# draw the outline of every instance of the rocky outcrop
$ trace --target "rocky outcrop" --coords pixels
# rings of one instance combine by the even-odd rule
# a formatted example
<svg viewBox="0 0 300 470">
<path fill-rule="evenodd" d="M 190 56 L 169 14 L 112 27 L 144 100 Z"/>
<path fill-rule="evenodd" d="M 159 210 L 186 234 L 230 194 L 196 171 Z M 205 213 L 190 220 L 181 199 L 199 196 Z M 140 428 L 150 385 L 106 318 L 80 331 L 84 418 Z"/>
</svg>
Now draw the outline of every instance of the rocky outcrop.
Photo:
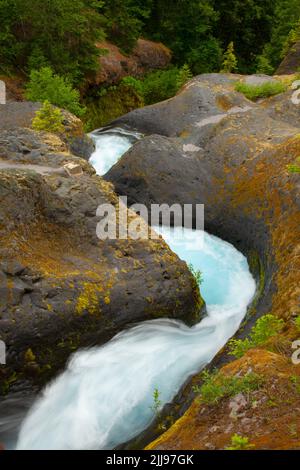
<svg viewBox="0 0 300 470">
<path fill-rule="evenodd" d="M 292 46 L 290 50 L 286 56 L 283 60 L 276 72 L 277 75 L 292 74 L 298 72 L 300 65 L 300 41 L 297 42 L 297 43 Z"/>
<path fill-rule="evenodd" d="M 103 42 L 98 45 L 100 49 L 101 49 L 107 52 L 99 58 L 100 67 L 95 80 L 90 84 L 99 85 L 110 85 L 118 83 L 123 78 L 130 75 L 131 76 L 138 77 L 148 72 L 158 69 L 162 69 L 166 67 L 170 64 L 172 56 L 171 52 L 167 47 L 162 44 L 143 39 L 139 39 L 132 53 L 127 56 L 116 46 L 108 42 Z"/>
<path fill-rule="evenodd" d="M 115 122 L 119 125 L 127 125 L 150 135 L 133 146 L 107 174 L 106 179 L 114 184 L 117 193 L 128 196 L 130 202 L 155 203 L 205 204 L 205 222 L 206 230 L 229 241 L 246 254 L 260 287 L 249 314 L 248 329 L 261 314 L 271 313 L 285 320 L 289 343 L 284 349 L 285 361 L 290 360 L 293 339 L 298 339 L 293 320 L 300 312 L 300 264 L 299 251 L 300 229 L 300 175 L 289 172 L 289 166 L 295 162 L 300 153 L 300 107 L 292 103 L 292 90 L 273 98 L 254 104 L 235 91 L 235 83 L 241 76 L 212 74 L 199 76 L 193 80 L 174 98 L 162 103 L 132 112 Z M 191 427 L 183 418 L 170 432 L 177 436 L 176 444 L 172 439 L 172 449 L 201 448 L 201 433 L 197 427 Z M 269 423 L 264 429 L 264 447 L 271 446 L 273 424 Z M 170 448 L 163 437 L 159 442 L 159 448 Z M 217 365 L 230 360 L 225 351 Z M 190 435 L 190 448 L 182 438 L 182 434 Z M 193 407 L 199 417 L 201 410 L 195 401 Z M 234 424 L 231 430 L 232 435 L 239 430 Z M 215 419 L 221 416 L 214 410 Z M 249 432 L 256 430 L 254 424 Z M 256 274 L 260 265 L 260 276 Z M 246 335 L 246 330 L 238 335 Z"/>
<path fill-rule="evenodd" d="M 203 303 L 193 277 L 184 262 L 180 261 L 162 240 L 99 240 L 96 235 L 96 228 L 99 218 L 95 215 L 98 205 L 108 203 L 117 207 L 118 199 L 111 185 L 95 175 L 93 168 L 84 160 L 70 153 L 69 147 L 60 137 L 23 128 L 0 130 L 0 337 L 7 345 L 7 366 L 0 369 L 0 389 L 3 393 L 35 384 L 42 385 L 62 367 L 72 352 L 79 348 L 99 344 L 111 338 L 116 332 L 134 322 L 161 317 L 179 318 L 190 324 L 199 320 Z M 63 165 L 72 162 L 82 171 L 71 177 L 64 169 Z M 135 213 L 128 212 L 129 222 L 138 217 Z"/>
<path fill-rule="evenodd" d="M 85 134 L 81 120 L 66 110 L 62 110 L 64 131 L 60 136 L 60 140 L 64 142 L 67 146 L 64 150 L 68 150 L 75 155 L 89 160 L 89 158 L 94 149 L 93 141 Z M 0 129 L 7 130 L 18 128 L 23 128 L 27 129 L 31 127 L 31 124 L 36 112 L 41 108 L 41 104 L 32 102 L 24 101 L 22 102 L 10 101 L 5 105 L 0 105 Z M 12 157 L 14 151 L 19 154 L 18 148 L 9 153 Z M 34 139 L 33 133 L 31 133 L 31 138 Z M 5 134 L 9 136 L 9 132 Z M 30 155 L 27 157 L 30 159 Z"/>
</svg>

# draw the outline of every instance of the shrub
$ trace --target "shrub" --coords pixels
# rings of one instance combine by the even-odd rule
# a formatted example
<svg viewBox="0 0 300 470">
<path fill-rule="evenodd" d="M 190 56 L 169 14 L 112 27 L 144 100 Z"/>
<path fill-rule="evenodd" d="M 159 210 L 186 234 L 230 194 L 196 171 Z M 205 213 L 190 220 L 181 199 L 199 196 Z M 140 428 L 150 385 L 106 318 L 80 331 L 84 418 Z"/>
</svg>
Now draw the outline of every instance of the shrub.
<svg viewBox="0 0 300 470">
<path fill-rule="evenodd" d="M 217 371 L 212 373 L 206 371 L 202 373 L 203 383 L 200 387 L 194 387 L 194 392 L 200 394 L 200 402 L 210 405 L 217 404 L 221 399 L 235 396 L 240 393 L 244 393 L 248 394 L 253 391 L 258 390 L 263 384 L 263 379 L 257 374 L 253 373 L 249 373 L 244 376 L 227 376 Z"/>
<path fill-rule="evenodd" d="M 250 333 L 250 337 L 243 340 L 236 340 L 234 339 L 229 342 L 230 353 L 237 358 L 242 357 L 249 349 L 261 346 L 270 338 L 278 334 L 282 329 L 284 325 L 284 321 L 275 317 L 275 316 L 271 314 L 267 314 L 258 320 Z"/>
<path fill-rule="evenodd" d="M 243 437 L 237 434 L 234 434 L 231 438 L 231 445 L 225 448 L 225 450 L 250 450 L 254 448 L 255 446 L 249 442 L 249 438 L 247 437 Z"/>
<path fill-rule="evenodd" d="M 194 277 L 198 285 L 201 285 L 203 282 L 203 276 L 201 271 L 200 270 L 196 270 L 192 264 L 189 264 L 189 269 Z"/>
<path fill-rule="evenodd" d="M 295 323 L 298 330 L 300 330 L 300 316 L 299 316 L 295 319 Z"/>
<path fill-rule="evenodd" d="M 194 77 L 191 71 L 189 66 L 186 63 L 179 71 L 177 76 L 176 85 L 178 90 L 183 86 Z"/>
<path fill-rule="evenodd" d="M 230 42 L 226 51 L 224 54 L 223 59 L 222 68 L 221 72 L 228 73 L 230 73 L 236 70 L 237 70 L 237 59 L 234 53 L 234 43 Z"/>
<path fill-rule="evenodd" d="M 265 98 L 279 94 L 285 92 L 288 86 L 280 82 L 267 82 L 261 85 L 249 85 L 242 82 L 238 82 L 235 87 L 236 91 L 242 93 L 250 100 L 255 101 L 261 98 Z"/>
<path fill-rule="evenodd" d="M 39 101 L 43 102 L 47 100 L 52 104 L 65 109 L 78 116 L 80 116 L 86 111 L 80 104 L 80 95 L 78 90 L 73 89 L 71 84 L 64 78 L 58 75 L 54 74 L 50 67 L 44 67 L 41 69 L 32 71 L 30 75 L 30 80 L 27 86 L 26 93 L 26 99 L 33 101 Z"/>
<path fill-rule="evenodd" d="M 60 132 L 64 129 L 62 124 L 63 118 L 61 111 L 53 106 L 46 100 L 43 105 L 41 109 L 37 111 L 35 116 L 32 122 L 32 129 L 39 131 L 43 131 L 55 133 Z"/>
</svg>

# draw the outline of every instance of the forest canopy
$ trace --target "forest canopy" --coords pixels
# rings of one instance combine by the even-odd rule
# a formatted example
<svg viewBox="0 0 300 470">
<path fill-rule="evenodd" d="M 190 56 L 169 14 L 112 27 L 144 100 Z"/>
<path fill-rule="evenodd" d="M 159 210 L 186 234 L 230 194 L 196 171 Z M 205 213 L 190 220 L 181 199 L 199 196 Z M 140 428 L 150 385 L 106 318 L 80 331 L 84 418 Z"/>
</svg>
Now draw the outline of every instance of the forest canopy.
<svg viewBox="0 0 300 470">
<path fill-rule="evenodd" d="M 73 84 L 78 85 L 88 76 L 94 73 L 98 65 L 98 56 L 103 52 L 95 45 L 105 38 L 117 45 L 126 53 L 130 53 L 139 37 L 163 42 L 172 50 L 174 65 L 181 67 L 187 64 L 194 74 L 217 71 L 221 69 L 224 54 L 229 44 L 233 42 L 237 61 L 237 70 L 242 73 L 264 72 L 271 73 L 276 69 L 288 47 L 299 32 L 300 8 L 300 0 L 0 0 L 0 62 L 2 73 L 12 70 L 16 70 L 29 76 L 31 71 L 50 66 L 55 72 L 69 79 Z"/>
</svg>

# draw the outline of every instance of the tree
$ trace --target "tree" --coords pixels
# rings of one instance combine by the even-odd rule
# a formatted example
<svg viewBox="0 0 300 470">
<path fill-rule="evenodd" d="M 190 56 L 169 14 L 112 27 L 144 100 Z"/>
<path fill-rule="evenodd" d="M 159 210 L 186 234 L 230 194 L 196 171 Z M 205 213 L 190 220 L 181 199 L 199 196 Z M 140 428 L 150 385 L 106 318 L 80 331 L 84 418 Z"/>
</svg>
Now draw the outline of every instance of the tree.
<svg viewBox="0 0 300 470">
<path fill-rule="evenodd" d="M 266 43 L 270 38 L 274 17 L 276 2 L 283 0 L 215 0 L 215 9 L 219 16 L 219 20 L 213 33 L 219 40 L 224 48 L 232 41 L 235 45 L 235 49 L 239 64 L 239 70 L 243 73 L 251 73 L 255 71 L 256 67 L 256 59 L 257 55 L 261 54 Z"/>
<path fill-rule="evenodd" d="M 64 78 L 58 75 L 54 74 L 50 67 L 45 67 L 38 71 L 35 70 L 31 72 L 29 82 L 26 89 L 26 99 L 33 101 L 48 101 L 52 104 L 58 106 L 67 110 L 78 116 L 81 116 L 85 110 L 80 104 L 80 95 L 78 91 L 72 88 L 72 85 Z"/>
<path fill-rule="evenodd" d="M 103 39 L 104 35 L 102 26 L 103 20 L 99 12 L 104 3 L 94 0 L 0 0 L 0 20 L 1 24 L 0 45 L 0 56 L 7 64 L 17 66 L 20 70 L 25 71 L 34 66 L 50 64 L 56 73 L 67 76 L 75 83 L 80 83 L 86 75 L 95 72 L 98 66 L 97 59 L 100 51 L 96 46 L 96 42 Z M 96 6 L 99 10 L 95 11 Z"/>
<path fill-rule="evenodd" d="M 223 58 L 222 69 L 221 71 L 225 73 L 230 73 L 236 70 L 237 68 L 237 59 L 234 53 L 234 43 L 230 42 L 226 51 L 224 54 Z"/>
<path fill-rule="evenodd" d="M 50 104 L 50 102 L 46 100 L 43 104 L 42 108 L 36 112 L 36 114 L 32 122 L 32 129 L 39 131 L 44 131 L 48 132 L 57 133 L 61 132 L 63 129 L 62 121 L 63 123 L 63 117 L 61 111 Z"/>
<path fill-rule="evenodd" d="M 188 64 L 194 74 L 218 70 L 220 65 L 221 51 L 220 45 L 216 37 L 213 36 L 213 30 L 218 19 L 218 15 L 214 9 L 214 0 L 153 0 L 151 14 L 146 24 L 145 31 L 152 39 L 161 41 L 171 48 L 174 55 L 174 61 L 180 66 Z"/>
</svg>

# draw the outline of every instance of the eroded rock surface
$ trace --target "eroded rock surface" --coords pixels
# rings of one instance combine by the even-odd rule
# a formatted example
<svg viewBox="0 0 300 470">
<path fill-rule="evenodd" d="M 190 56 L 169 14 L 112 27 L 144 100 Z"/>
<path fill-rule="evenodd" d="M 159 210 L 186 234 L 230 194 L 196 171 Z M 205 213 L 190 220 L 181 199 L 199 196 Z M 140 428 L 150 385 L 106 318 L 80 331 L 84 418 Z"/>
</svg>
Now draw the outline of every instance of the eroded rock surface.
<svg viewBox="0 0 300 470">
<path fill-rule="evenodd" d="M 298 339 L 293 320 L 300 313 L 300 259 L 299 255 L 300 225 L 300 174 L 289 171 L 289 165 L 294 165 L 300 154 L 300 106 L 292 103 L 292 90 L 272 98 L 253 103 L 235 91 L 236 80 L 251 80 L 247 77 L 211 74 L 196 77 L 174 98 L 159 104 L 132 112 L 117 121 L 118 125 L 128 125 L 150 135 L 133 146 L 109 172 L 106 176 L 107 180 L 113 183 L 118 194 L 128 195 L 130 202 L 155 203 L 205 204 L 205 222 L 206 230 L 231 242 L 248 256 L 251 268 L 256 275 L 259 287 L 257 296 L 252 307 L 250 325 L 261 315 L 270 312 L 285 320 L 290 342 L 283 347 L 284 361 L 291 361 L 293 339 Z M 197 426 L 190 428 L 190 421 L 182 419 L 170 431 L 174 437 L 169 447 L 168 437 L 162 437 L 157 448 L 201 448 L 201 433 Z M 265 440 L 257 441 L 257 446 L 274 448 L 272 441 L 271 422 L 264 427 Z M 224 441 L 211 441 L 206 443 L 220 449 Z M 195 401 L 193 407 L 198 416 L 201 410 Z M 234 434 L 239 428 L 232 425 L 230 432 Z M 189 447 L 183 437 L 190 435 Z M 254 423 L 249 432 L 255 432 L 257 427 Z M 220 419 L 220 415 L 214 410 L 215 419 Z"/>
</svg>

